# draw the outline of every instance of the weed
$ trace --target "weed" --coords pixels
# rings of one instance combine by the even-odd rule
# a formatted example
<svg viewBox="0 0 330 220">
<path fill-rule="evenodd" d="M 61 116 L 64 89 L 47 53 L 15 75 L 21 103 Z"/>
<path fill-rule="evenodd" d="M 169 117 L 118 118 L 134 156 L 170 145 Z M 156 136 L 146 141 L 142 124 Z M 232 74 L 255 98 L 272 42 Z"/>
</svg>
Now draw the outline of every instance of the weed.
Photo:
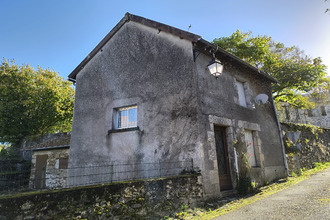
<svg viewBox="0 0 330 220">
<path fill-rule="evenodd" d="M 322 198 L 320 199 L 319 200 L 319 201 L 321 204 L 325 204 L 330 203 L 330 198 Z"/>
<path fill-rule="evenodd" d="M 184 205 L 182 203 L 181 207 L 181 210 L 184 211 L 188 208 L 188 205 Z"/>
<path fill-rule="evenodd" d="M 265 198 L 269 196 L 292 186 L 311 176 L 313 174 L 326 169 L 330 167 L 330 162 L 325 163 L 316 163 L 313 169 L 307 170 L 306 168 L 302 170 L 302 176 L 287 177 L 287 178 L 277 182 L 269 185 L 266 181 L 267 185 L 259 188 L 260 192 L 250 197 L 245 197 L 234 200 L 232 202 L 222 205 L 218 208 L 212 211 L 211 210 L 202 212 L 196 215 L 194 219 L 211 219 L 215 217 L 220 216 L 243 207 L 250 204 Z M 322 198 L 318 201 L 321 203 L 329 203 L 330 201 L 328 198 Z M 245 180 L 245 184 L 249 186 L 249 181 Z"/>
<path fill-rule="evenodd" d="M 240 178 L 238 182 L 238 185 L 236 189 L 240 195 L 245 195 L 249 193 L 252 193 L 255 189 L 255 182 L 250 180 L 252 179 L 248 177 L 243 177 L 245 178 Z"/>
</svg>

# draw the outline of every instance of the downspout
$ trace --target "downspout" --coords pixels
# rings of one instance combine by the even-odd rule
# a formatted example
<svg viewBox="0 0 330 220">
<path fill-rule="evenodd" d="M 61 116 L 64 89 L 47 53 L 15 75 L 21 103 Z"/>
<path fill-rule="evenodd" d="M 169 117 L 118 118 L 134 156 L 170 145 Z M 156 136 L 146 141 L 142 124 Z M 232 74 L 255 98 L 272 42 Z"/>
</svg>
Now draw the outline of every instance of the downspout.
<svg viewBox="0 0 330 220">
<path fill-rule="evenodd" d="M 235 165 L 235 171 L 237 175 L 237 184 L 239 180 L 239 175 L 238 160 L 238 155 L 236 149 L 236 147 L 232 148 L 234 149 L 234 153 Z"/>
<path fill-rule="evenodd" d="M 286 157 L 284 144 L 283 139 L 281 128 L 277 112 L 275 105 L 274 99 L 273 98 L 271 94 L 271 98 L 273 107 L 275 114 L 276 119 L 279 133 L 281 143 L 283 159 L 286 173 L 287 176 L 290 176 L 288 172 L 288 167 Z"/>
</svg>

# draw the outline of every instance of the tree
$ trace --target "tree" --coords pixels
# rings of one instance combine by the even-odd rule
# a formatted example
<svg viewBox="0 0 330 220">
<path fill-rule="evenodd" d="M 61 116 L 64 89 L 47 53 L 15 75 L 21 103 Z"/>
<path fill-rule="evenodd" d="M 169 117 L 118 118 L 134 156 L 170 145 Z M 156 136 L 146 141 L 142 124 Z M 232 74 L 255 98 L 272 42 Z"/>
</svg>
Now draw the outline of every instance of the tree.
<svg viewBox="0 0 330 220">
<path fill-rule="evenodd" d="M 309 101 L 309 96 L 305 95 L 319 87 L 328 87 L 329 83 L 329 77 L 326 76 L 326 66 L 322 62 L 321 58 L 312 58 L 304 54 L 304 52 L 295 46 L 287 47 L 282 43 L 273 41 L 271 37 L 265 36 L 261 36 L 253 37 L 251 32 L 244 33 L 238 30 L 231 35 L 232 36 L 214 39 L 213 43 L 253 65 L 275 78 L 279 83 L 273 86 L 273 95 L 275 102 L 286 102 L 290 104 L 294 107 L 303 108 L 308 108 L 313 107 L 313 103 Z"/>
<path fill-rule="evenodd" d="M 37 71 L 28 65 L 17 66 L 13 60 L 9 63 L 4 59 L 0 66 L 0 142 L 5 142 L 15 144 L 19 143 L 24 137 L 49 133 L 70 131 L 73 113 L 74 91 L 69 82 L 62 79 L 56 72 L 38 67 Z"/>
</svg>

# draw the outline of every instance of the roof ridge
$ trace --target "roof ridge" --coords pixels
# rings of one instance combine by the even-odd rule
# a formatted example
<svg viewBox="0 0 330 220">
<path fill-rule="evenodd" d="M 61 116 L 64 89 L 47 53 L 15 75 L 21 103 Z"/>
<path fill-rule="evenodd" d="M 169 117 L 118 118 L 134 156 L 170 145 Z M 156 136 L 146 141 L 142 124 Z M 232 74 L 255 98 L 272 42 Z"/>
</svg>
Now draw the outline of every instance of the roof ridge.
<svg viewBox="0 0 330 220">
<path fill-rule="evenodd" d="M 215 48 L 215 52 L 219 52 L 235 60 L 260 74 L 273 82 L 277 82 L 275 79 L 266 73 L 246 62 L 238 57 L 211 43 L 202 38 L 200 35 L 194 34 L 175 27 L 146 18 L 132 14 L 127 12 L 123 18 L 117 23 L 115 27 L 110 30 L 110 31 L 101 41 L 87 56 L 68 76 L 69 80 L 75 82 L 76 76 L 79 72 L 102 48 L 119 30 L 126 22 L 133 21 L 141 24 L 147 26 L 175 35 L 181 38 L 181 39 L 185 39 L 195 43 L 199 42 L 209 47 Z"/>
</svg>

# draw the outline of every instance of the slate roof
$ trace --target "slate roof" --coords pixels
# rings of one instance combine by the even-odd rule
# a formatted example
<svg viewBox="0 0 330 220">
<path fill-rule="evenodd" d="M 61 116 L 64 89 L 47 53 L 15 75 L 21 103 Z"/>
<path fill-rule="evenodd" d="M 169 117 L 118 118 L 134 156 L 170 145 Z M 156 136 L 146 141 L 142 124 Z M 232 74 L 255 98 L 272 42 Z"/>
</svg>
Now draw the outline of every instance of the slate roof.
<svg viewBox="0 0 330 220">
<path fill-rule="evenodd" d="M 238 64 L 251 70 L 255 73 L 275 83 L 277 82 L 274 78 L 270 76 L 266 73 L 253 66 L 248 63 L 211 43 L 205 40 L 200 36 L 177 28 L 158 22 L 132 14 L 126 13 L 125 15 L 119 22 L 101 41 L 88 55 L 68 76 L 69 80 L 75 82 L 76 77 L 79 72 L 98 52 L 116 33 L 126 22 L 132 21 L 163 31 L 177 36 L 183 39 L 191 41 L 194 45 L 197 50 L 201 48 L 203 49 L 199 51 L 208 55 L 208 51 L 212 51 L 218 57 L 224 57 Z"/>
<path fill-rule="evenodd" d="M 34 150 L 49 149 L 62 148 L 66 148 L 70 146 L 71 132 L 63 132 L 65 133 L 47 134 L 49 135 L 35 136 L 29 138 L 31 139 L 35 139 L 31 141 L 28 139 L 26 140 L 21 149 L 22 150 Z"/>
</svg>

